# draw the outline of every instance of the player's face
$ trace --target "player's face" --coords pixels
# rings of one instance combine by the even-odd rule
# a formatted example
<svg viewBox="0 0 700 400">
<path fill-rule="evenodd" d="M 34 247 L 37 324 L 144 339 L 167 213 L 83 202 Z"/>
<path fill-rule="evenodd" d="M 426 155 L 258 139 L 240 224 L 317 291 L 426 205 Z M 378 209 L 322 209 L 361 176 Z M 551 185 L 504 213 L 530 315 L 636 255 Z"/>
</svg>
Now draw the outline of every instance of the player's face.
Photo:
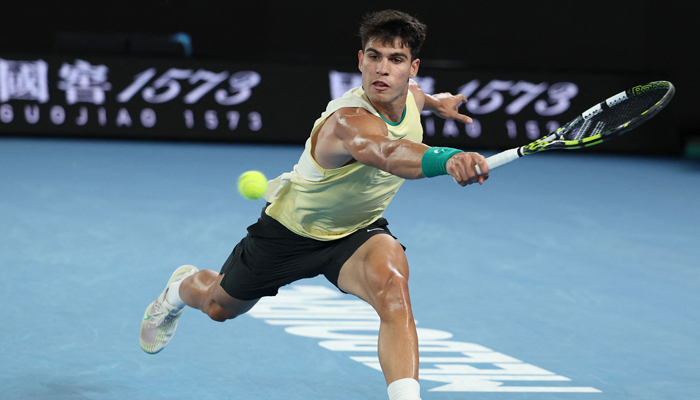
<svg viewBox="0 0 700 400">
<path fill-rule="evenodd" d="M 369 40 L 364 50 L 359 52 L 359 68 L 362 73 L 362 81 L 364 90 L 371 102 L 384 104 L 392 103 L 407 93 L 409 79 L 415 77 L 418 71 L 419 59 L 411 60 L 410 50 L 406 47 L 398 47 L 391 45 L 383 44 L 379 41 Z"/>
</svg>

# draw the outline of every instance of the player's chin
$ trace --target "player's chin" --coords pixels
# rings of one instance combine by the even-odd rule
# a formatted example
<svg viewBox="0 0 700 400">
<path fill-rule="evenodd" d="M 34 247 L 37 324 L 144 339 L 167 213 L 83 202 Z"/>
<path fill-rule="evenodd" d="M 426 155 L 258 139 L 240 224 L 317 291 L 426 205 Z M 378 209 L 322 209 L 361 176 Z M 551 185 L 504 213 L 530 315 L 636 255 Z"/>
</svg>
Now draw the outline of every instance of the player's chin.
<svg viewBox="0 0 700 400">
<path fill-rule="evenodd" d="M 366 92 L 367 96 L 374 102 L 386 102 L 386 97 L 385 93 L 374 90 L 370 90 L 369 92 Z"/>
<path fill-rule="evenodd" d="M 395 99 L 396 97 L 390 89 L 384 90 L 377 90 L 373 86 L 371 90 L 367 93 L 372 100 L 377 102 L 388 103 Z"/>
<path fill-rule="evenodd" d="M 373 102 L 375 104 L 379 104 L 383 105 L 390 106 L 396 103 L 400 100 L 400 97 L 394 96 L 377 96 Z"/>
</svg>

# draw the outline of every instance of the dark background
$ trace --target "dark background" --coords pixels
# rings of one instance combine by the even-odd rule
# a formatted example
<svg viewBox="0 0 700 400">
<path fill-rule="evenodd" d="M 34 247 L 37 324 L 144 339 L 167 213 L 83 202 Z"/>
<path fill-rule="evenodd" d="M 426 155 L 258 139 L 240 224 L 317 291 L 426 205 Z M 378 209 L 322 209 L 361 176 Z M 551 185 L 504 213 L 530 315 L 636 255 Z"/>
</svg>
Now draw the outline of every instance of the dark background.
<svg viewBox="0 0 700 400">
<path fill-rule="evenodd" d="M 114 2 L 19 2 L 4 4 L 0 29 L 0 53 L 144 56 L 174 57 L 179 51 L 164 39 L 175 32 L 187 32 L 192 38 L 194 59 L 310 65 L 343 65 L 353 68 L 360 45 L 356 34 L 360 17 L 369 11 L 393 8 L 412 14 L 428 25 L 428 37 L 420 56 L 423 67 L 487 71 L 534 71 L 540 73 L 596 73 L 652 76 L 672 81 L 677 87 L 676 97 L 667 112 L 673 116 L 673 130 L 682 144 L 700 135 L 698 110 L 700 103 L 694 95 L 700 88 L 700 82 L 695 75 L 695 61 L 700 35 L 698 24 L 700 8 L 697 2 L 640 0 L 634 1 L 484 1 L 436 2 L 432 1 L 312 2 L 283 2 L 264 0 L 241 2 L 173 0 L 129 1 Z"/>
</svg>

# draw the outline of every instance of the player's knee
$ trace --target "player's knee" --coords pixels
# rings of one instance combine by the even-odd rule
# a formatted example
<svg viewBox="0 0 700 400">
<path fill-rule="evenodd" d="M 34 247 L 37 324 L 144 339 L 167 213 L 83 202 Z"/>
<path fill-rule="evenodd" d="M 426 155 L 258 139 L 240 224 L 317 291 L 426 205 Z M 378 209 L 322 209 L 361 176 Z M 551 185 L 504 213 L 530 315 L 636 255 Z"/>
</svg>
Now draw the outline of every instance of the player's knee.
<svg viewBox="0 0 700 400">
<path fill-rule="evenodd" d="M 394 270 L 392 270 L 383 277 L 382 282 L 377 285 L 375 290 L 376 298 L 375 308 L 382 319 L 386 319 L 401 318 L 409 312 L 410 302 L 408 288 L 408 281 L 406 277 Z"/>
<path fill-rule="evenodd" d="M 370 255 L 367 260 L 371 266 L 369 270 L 373 272 L 369 275 L 370 298 L 373 298 L 372 304 L 382 319 L 387 319 L 406 316 L 409 311 L 410 305 L 408 286 L 408 266 L 402 246 L 394 238 L 387 235 L 380 235 L 384 241 L 380 244 L 381 251 Z"/>
<path fill-rule="evenodd" d="M 223 322 L 227 320 L 235 318 L 237 315 L 226 309 L 222 307 L 214 301 L 211 301 L 205 312 L 212 320 L 219 322 Z"/>
</svg>

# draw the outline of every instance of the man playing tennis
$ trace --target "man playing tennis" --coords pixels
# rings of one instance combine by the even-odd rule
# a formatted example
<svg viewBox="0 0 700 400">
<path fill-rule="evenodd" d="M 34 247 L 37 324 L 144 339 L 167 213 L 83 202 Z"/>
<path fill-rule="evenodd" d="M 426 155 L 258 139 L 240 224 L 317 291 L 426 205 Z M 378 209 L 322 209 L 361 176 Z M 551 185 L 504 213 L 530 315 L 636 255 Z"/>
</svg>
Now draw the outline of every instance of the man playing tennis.
<svg viewBox="0 0 700 400">
<path fill-rule="evenodd" d="M 488 177 L 488 167 L 483 156 L 448 148 L 432 148 L 422 144 L 421 110 L 426 109 L 442 117 L 468 123 L 472 120 L 456 110 L 467 99 L 461 95 L 426 95 L 412 79 L 418 72 L 420 61 L 417 56 L 425 37 L 426 26 L 407 14 L 390 10 L 367 15 L 361 24 L 362 49 L 359 53 L 359 68 L 362 73 L 362 86 L 349 91 L 341 98 L 330 102 L 326 110 L 316 122 L 300 159 L 294 170 L 273 180 L 265 197 L 268 202 L 259 220 L 248 228 L 248 235 L 237 245 L 219 273 L 188 266 L 178 268 L 157 300 L 146 308 L 140 335 L 141 346 L 147 353 L 157 353 L 169 343 L 185 305 L 201 310 L 216 322 L 232 319 L 250 310 L 262 296 L 275 296 L 280 287 L 300 279 L 323 274 L 342 291 L 360 297 L 376 310 L 380 318 L 378 354 L 391 400 L 420 400 L 418 343 L 408 290 L 409 269 L 403 246 L 393 237 L 381 215 L 405 179 L 417 179 L 449 174 L 459 185 L 482 184 Z M 481 176 L 475 171 L 476 164 L 482 170 Z"/>
</svg>

